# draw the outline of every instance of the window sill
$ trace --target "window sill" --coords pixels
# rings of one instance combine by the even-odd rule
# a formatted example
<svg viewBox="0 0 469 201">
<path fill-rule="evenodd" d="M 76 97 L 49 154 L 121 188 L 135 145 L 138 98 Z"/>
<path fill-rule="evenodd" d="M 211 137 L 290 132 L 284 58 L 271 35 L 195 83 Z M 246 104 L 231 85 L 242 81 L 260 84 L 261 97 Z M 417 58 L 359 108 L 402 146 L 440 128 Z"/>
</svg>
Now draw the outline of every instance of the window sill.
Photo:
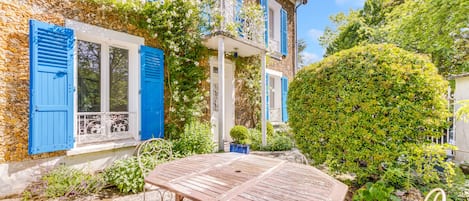
<svg viewBox="0 0 469 201">
<path fill-rule="evenodd" d="M 88 145 L 80 147 L 76 147 L 66 152 L 66 155 L 69 156 L 77 155 L 96 152 L 104 151 L 122 148 L 135 146 L 139 144 L 141 142 L 134 139 L 125 139 L 127 140 L 114 141 L 101 144 L 96 144 Z"/>
<path fill-rule="evenodd" d="M 281 53 L 277 51 L 272 51 L 274 52 L 269 52 L 269 53 L 268 55 L 272 58 L 280 61 L 284 58 L 283 57 L 282 53 Z"/>
</svg>

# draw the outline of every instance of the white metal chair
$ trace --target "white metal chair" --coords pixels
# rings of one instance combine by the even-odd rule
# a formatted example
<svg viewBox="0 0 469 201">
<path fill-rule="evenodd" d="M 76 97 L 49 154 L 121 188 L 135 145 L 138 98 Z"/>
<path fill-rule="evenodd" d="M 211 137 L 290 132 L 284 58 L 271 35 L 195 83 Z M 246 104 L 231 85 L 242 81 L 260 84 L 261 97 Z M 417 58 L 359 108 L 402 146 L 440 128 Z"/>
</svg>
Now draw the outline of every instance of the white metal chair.
<svg viewBox="0 0 469 201">
<path fill-rule="evenodd" d="M 136 150 L 136 154 L 139 166 L 142 172 L 143 177 L 145 177 L 153 170 L 155 166 L 162 162 L 166 161 L 173 160 L 172 145 L 169 141 L 159 138 L 153 138 L 143 142 L 137 146 Z M 170 192 L 150 185 L 150 188 L 154 188 L 155 190 L 159 192 L 160 198 L 161 201 L 168 200 L 173 200 L 175 194 Z M 143 190 L 144 191 L 143 200 L 145 200 L 146 190 L 145 183 Z"/>
<path fill-rule="evenodd" d="M 440 188 L 436 188 L 434 189 L 433 189 L 429 192 L 425 198 L 425 200 L 423 201 L 428 201 L 434 194 L 434 198 L 433 201 L 437 201 L 439 197 L 440 198 L 441 196 L 441 201 L 446 201 L 446 194 L 444 190 Z"/>
</svg>

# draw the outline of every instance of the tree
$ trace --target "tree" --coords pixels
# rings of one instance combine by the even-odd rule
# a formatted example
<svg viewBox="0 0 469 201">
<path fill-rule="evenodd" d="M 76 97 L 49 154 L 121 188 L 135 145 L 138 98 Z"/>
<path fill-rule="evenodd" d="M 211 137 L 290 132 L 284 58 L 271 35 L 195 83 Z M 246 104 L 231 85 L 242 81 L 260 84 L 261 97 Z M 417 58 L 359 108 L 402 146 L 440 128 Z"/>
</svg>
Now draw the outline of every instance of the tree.
<svg viewBox="0 0 469 201">
<path fill-rule="evenodd" d="M 326 56 L 345 49 L 360 45 L 372 43 L 392 43 L 410 51 L 427 54 L 431 56 L 432 60 L 439 69 L 439 72 L 443 75 L 465 72 L 469 71 L 469 60 L 468 56 L 469 42 L 469 2 L 465 0 L 453 0 L 449 1 L 443 0 L 367 0 L 363 8 L 356 11 L 351 11 L 349 15 L 341 13 L 331 17 L 332 22 L 338 26 L 336 30 L 327 28 L 320 40 L 322 45 L 326 48 Z"/>
<path fill-rule="evenodd" d="M 297 44 L 298 46 L 297 59 L 298 59 L 297 63 L 299 64 L 298 67 L 299 68 L 300 68 L 305 65 L 306 65 L 304 55 L 302 54 L 306 48 L 307 47 L 306 42 L 304 39 L 299 39 Z"/>
</svg>

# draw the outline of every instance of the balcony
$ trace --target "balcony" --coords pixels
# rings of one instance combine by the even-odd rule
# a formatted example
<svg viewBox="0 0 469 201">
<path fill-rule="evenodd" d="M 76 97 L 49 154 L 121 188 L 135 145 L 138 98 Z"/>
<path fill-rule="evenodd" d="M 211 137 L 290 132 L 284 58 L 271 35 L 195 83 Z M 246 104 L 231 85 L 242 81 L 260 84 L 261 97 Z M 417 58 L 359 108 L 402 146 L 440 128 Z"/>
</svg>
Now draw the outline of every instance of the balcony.
<svg viewBox="0 0 469 201">
<path fill-rule="evenodd" d="M 225 39 L 224 44 L 225 52 L 237 52 L 239 56 L 244 57 L 256 55 L 265 50 L 265 42 L 264 38 L 265 28 L 264 14 L 261 6 L 256 3 L 251 2 L 239 5 L 236 0 L 219 0 L 206 2 L 202 6 L 202 14 L 205 21 L 205 25 L 202 29 L 205 36 L 204 44 L 210 49 L 218 50 L 218 40 L 221 36 Z"/>
<path fill-rule="evenodd" d="M 83 144 L 100 142 L 118 140 L 132 138 L 135 131 L 136 126 L 132 125 L 135 120 L 133 113 L 125 112 L 79 112 L 76 117 L 77 123 L 77 132 L 75 137 L 77 145 Z"/>
</svg>

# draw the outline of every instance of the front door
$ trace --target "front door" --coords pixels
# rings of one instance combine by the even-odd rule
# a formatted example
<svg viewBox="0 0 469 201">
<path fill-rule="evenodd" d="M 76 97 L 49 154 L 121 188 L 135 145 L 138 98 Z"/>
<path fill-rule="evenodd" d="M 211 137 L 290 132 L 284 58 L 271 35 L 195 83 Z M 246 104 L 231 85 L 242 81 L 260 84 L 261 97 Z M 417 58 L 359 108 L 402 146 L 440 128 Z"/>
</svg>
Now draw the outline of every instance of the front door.
<svg viewBox="0 0 469 201">
<path fill-rule="evenodd" d="M 215 56 L 210 59 L 211 73 L 211 114 L 212 132 L 214 137 L 214 141 L 218 141 L 219 110 L 220 100 L 221 95 L 225 95 L 225 105 L 224 126 L 225 124 L 224 133 L 224 137 L 225 141 L 232 141 L 229 132 L 234 125 L 235 119 L 234 112 L 235 104 L 234 99 L 235 101 L 234 70 L 234 66 L 232 62 L 228 60 L 225 60 L 225 84 L 224 86 L 225 94 L 219 94 L 218 63 Z"/>
</svg>

